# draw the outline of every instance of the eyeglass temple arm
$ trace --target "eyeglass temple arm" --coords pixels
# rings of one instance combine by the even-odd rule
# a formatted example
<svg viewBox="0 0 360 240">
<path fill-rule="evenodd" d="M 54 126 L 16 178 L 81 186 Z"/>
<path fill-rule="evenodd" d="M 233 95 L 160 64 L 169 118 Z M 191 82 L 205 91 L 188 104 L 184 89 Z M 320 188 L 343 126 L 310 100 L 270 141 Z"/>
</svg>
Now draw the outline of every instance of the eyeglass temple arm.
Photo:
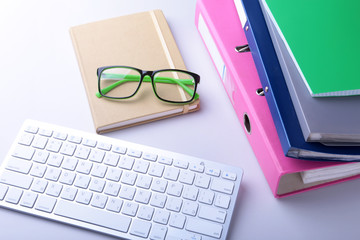
<svg viewBox="0 0 360 240">
<path fill-rule="evenodd" d="M 188 94 L 193 95 L 195 92 L 184 84 L 192 84 L 194 80 L 188 79 L 175 79 L 164 77 L 158 77 L 156 82 L 165 83 L 173 83 L 175 82 L 183 88 Z M 138 76 L 132 75 L 126 75 L 126 79 L 121 80 L 114 83 L 102 89 L 101 90 L 104 95 L 116 87 L 126 82 L 133 81 L 138 81 Z M 111 77 L 116 78 L 123 77 L 123 74 L 110 74 L 106 74 L 110 79 Z M 145 76 L 143 80 L 145 82 L 151 82 L 151 80 L 149 77 Z M 99 98 L 103 97 L 102 96 L 99 91 L 98 93 L 97 91 L 96 96 Z M 195 95 L 194 100 L 198 99 L 200 97 L 199 96 L 196 92 Z"/>
</svg>

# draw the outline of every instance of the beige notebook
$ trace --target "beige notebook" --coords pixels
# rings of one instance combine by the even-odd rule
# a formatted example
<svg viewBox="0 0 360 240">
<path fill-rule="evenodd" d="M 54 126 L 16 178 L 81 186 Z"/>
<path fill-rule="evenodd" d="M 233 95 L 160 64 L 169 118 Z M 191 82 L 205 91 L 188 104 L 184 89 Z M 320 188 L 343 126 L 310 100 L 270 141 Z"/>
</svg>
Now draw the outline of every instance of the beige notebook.
<svg viewBox="0 0 360 240">
<path fill-rule="evenodd" d="M 161 10 L 154 10 L 86 24 L 70 28 L 70 33 L 78 61 L 83 81 L 85 87 L 95 126 L 97 133 L 102 133 L 182 114 L 198 110 L 200 106 L 199 99 L 187 105 L 170 104 L 159 100 L 155 95 L 150 84 L 142 84 L 138 93 L 133 97 L 126 100 L 111 100 L 104 98 L 97 98 L 95 94 L 98 90 L 98 82 L 96 71 L 98 67 L 116 65 L 122 65 L 129 66 L 146 70 L 156 70 L 169 68 L 173 68 L 186 70 L 184 62 L 165 18 Z"/>
</svg>

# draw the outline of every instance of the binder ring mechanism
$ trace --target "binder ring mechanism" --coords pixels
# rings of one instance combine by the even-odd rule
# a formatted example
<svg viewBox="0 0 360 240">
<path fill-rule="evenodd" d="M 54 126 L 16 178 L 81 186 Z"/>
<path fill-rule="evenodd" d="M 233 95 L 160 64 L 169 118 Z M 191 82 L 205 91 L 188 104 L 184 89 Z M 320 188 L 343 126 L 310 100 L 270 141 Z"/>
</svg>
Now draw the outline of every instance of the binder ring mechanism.
<svg viewBox="0 0 360 240">
<path fill-rule="evenodd" d="M 235 47 L 235 51 L 239 53 L 246 52 L 250 52 L 250 49 L 248 44 L 244 44 L 246 45 L 240 45 Z"/>
</svg>

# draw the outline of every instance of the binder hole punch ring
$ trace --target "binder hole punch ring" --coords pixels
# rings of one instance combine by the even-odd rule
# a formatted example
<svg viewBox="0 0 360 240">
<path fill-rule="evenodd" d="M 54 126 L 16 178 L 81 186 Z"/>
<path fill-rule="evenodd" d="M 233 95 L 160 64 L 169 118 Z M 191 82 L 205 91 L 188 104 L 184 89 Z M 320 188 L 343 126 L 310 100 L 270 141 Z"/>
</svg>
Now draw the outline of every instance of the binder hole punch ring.
<svg viewBox="0 0 360 240">
<path fill-rule="evenodd" d="M 244 45 L 237 46 L 235 47 L 235 51 L 240 53 L 245 52 L 250 52 L 250 49 L 248 44 Z"/>
<path fill-rule="evenodd" d="M 248 113 L 244 113 L 243 118 L 245 128 L 247 133 L 250 134 L 251 134 L 251 127 L 250 120 L 247 114 Z"/>
</svg>

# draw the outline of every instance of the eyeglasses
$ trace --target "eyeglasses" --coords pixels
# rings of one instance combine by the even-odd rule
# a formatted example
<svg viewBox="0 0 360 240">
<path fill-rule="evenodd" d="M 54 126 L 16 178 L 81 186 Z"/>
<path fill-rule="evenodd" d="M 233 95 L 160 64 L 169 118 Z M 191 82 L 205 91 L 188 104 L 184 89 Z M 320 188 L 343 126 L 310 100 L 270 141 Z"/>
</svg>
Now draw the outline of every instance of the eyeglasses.
<svg viewBox="0 0 360 240">
<path fill-rule="evenodd" d="M 98 82 L 98 93 L 96 93 L 97 98 L 105 97 L 111 99 L 125 99 L 133 97 L 138 91 L 142 83 L 143 82 L 152 84 L 152 87 L 155 94 L 160 100 L 171 103 L 188 103 L 199 98 L 199 95 L 196 93 L 197 85 L 200 81 L 200 76 L 194 73 L 177 69 L 166 69 L 154 71 L 148 71 L 126 66 L 108 66 L 104 67 L 97 68 Z"/>
</svg>

